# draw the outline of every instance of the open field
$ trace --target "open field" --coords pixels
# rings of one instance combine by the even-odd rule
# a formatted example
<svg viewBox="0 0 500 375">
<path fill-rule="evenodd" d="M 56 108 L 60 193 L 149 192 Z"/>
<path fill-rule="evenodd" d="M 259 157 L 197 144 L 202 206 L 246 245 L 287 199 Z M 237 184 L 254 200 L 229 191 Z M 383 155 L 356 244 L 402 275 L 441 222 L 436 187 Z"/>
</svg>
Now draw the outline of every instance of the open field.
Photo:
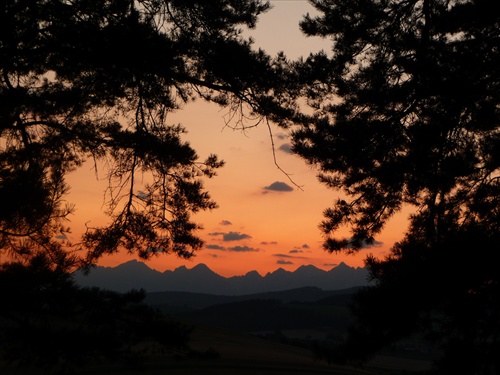
<svg viewBox="0 0 500 375">
<path fill-rule="evenodd" d="M 134 375 L 138 374 L 151 375 L 282 375 L 290 374 L 315 375 L 327 374 L 334 375 L 378 375 L 397 374 L 400 369 L 413 370 L 423 370 L 425 363 L 421 361 L 396 359 L 387 357 L 379 357 L 372 363 L 364 368 L 330 365 L 325 362 L 315 360 L 309 350 L 288 345 L 268 340 L 248 334 L 236 333 L 221 328 L 199 327 L 193 332 L 191 346 L 195 354 L 188 357 L 165 355 L 158 353 L 151 355 L 144 368 L 140 369 L 127 369 L 121 365 L 103 364 L 91 364 L 82 370 L 70 372 L 76 375 Z M 21 370 L 14 368 L 0 368 L 0 373 L 8 375 L 24 375 L 41 374 L 36 371 Z"/>
<path fill-rule="evenodd" d="M 193 332 L 191 346 L 195 354 L 189 357 L 179 358 L 156 356 L 150 359 L 144 370 L 129 370 L 117 367 L 98 367 L 82 372 L 86 375 L 116 374 L 125 375 L 139 374 L 152 375 L 225 375 L 236 374 L 241 375 L 290 374 L 313 375 L 323 374 L 344 375 L 373 375 L 377 373 L 347 367 L 333 366 L 321 361 L 315 361 L 311 352 L 305 349 L 275 342 L 248 334 L 236 333 L 219 328 L 199 327 Z"/>
</svg>

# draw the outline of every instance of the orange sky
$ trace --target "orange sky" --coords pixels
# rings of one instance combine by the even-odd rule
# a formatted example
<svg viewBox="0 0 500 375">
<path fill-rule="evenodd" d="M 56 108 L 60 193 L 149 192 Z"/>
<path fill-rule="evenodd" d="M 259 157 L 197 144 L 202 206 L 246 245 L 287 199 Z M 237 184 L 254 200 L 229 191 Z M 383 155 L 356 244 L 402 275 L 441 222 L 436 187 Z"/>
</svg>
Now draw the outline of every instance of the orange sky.
<svg viewBox="0 0 500 375">
<path fill-rule="evenodd" d="M 291 271 L 304 264 L 312 264 L 319 268 L 330 269 L 342 261 L 352 266 L 362 266 L 364 257 L 369 253 L 383 255 L 396 240 L 400 239 L 403 228 L 404 216 L 393 219 L 378 239 L 380 246 L 361 251 L 358 255 L 328 254 L 321 249 L 322 238 L 318 225 L 322 219 L 322 211 L 337 199 L 338 193 L 327 189 L 316 180 L 316 171 L 299 158 L 286 152 L 287 138 L 283 131 L 273 128 L 277 160 L 281 168 L 291 175 L 295 183 L 303 187 L 302 191 L 296 188 L 274 164 L 269 130 L 264 124 L 245 132 L 235 131 L 225 126 L 226 110 L 211 104 L 200 102 L 188 106 L 171 116 L 169 121 L 183 124 L 189 132 L 186 137 L 202 159 L 214 152 L 227 163 L 212 180 L 207 181 L 206 186 L 213 198 L 220 205 L 216 211 L 199 213 L 195 219 L 205 227 L 199 234 L 206 242 L 206 248 L 200 251 L 194 259 L 187 261 L 171 255 L 156 257 L 146 263 L 151 267 L 163 271 L 185 265 L 190 268 L 199 263 L 205 263 L 214 271 L 224 276 L 242 275 L 251 270 L 264 274 L 280 267 Z M 250 32 L 257 45 L 273 55 L 282 49 L 292 59 L 330 46 L 325 40 L 305 38 L 298 29 L 298 22 L 303 14 L 313 11 L 306 1 L 272 1 L 274 8 L 262 17 L 256 30 Z M 70 176 L 69 182 L 72 187 L 69 200 L 76 203 L 77 211 L 72 218 L 73 241 L 77 241 L 79 233 L 84 230 L 86 221 L 95 226 L 102 221 L 103 190 L 106 184 L 97 180 L 91 166 L 85 166 Z M 134 258 L 124 253 L 102 259 L 100 264 L 108 266 L 116 265 Z M 290 191 L 274 191 L 271 185 L 276 182 L 286 183 L 294 188 Z"/>
</svg>

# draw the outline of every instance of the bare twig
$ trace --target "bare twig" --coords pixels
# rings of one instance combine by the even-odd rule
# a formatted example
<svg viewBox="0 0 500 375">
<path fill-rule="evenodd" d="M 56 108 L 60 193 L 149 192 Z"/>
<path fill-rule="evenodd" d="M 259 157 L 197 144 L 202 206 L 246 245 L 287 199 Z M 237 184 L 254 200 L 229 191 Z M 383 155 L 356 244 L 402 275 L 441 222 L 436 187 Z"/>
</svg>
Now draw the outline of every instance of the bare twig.
<svg viewBox="0 0 500 375">
<path fill-rule="evenodd" d="M 268 127 L 271 142 L 273 157 L 274 163 L 277 168 L 288 178 L 290 182 L 300 190 L 303 191 L 303 187 L 299 185 L 292 179 L 290 174 L 283 170 L 279 164 L 278 164 L 276 156 L 276 152 L 273 134 L 269 120 L 266 119 L 267 129 Z"/>
</svg>

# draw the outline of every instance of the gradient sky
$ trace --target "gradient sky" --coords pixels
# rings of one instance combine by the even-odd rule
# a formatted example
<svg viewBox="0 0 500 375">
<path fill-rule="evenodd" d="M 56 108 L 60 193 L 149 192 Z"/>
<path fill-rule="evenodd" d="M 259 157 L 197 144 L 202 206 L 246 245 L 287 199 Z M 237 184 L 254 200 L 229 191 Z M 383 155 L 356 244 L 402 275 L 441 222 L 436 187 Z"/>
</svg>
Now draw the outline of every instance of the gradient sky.
<svg viewBox="0 0 500 375">
<path fill-rule="evenodd" d="M 195 219 L 205 227 L 199 234 L 206 242 L 206 247 L 190 260 L 183 260 L 171 255 L 155 257 L 146 263 L 157 270 L 174 269 L 182 265 L 191 268 L 199 263 L 205 263 L 214 271 L 224 276 L 242 275 L 254 269 L 263 275 L 280 267 L 292 271 L 302 265 L 310 264 L 323 269 L 330 269 L 342 261 L 352 266 L 362 266 L 364 257 L 370 253 L 381 256 L 400 238 L 404 228 L 405 216 L 401 215 L 392 220 L 377 240 L 377 246 L 362 251 L 356 255 L 330 254 L 321 249 L 322 237 L 318 225 L 322 219 L 322 212 L 335 201 L 340 193 L 327 189 L 316 180 L 316 171 L 299 158 L 289 153 L 289 142 L 284 131 L 272 127 L 276 151 L 277 162 L 303 190 L 299 190 L 274 164 L 269 128 L 264 124 L 243 132 L 225 126 L 228 112 L 215 105 L 197 102 L 172 115 L 169 121 L 183 124 L 189 132 L 186 137 L 202 159 L 213 152 L 227 163 L 213 179 L 207 181 L 206 186 L 212 197 L 219 205 L 218 209 L 196 215 Z M 272 55 L 282 50 L 291 60 L 322 49 L 328 50 L 330 45 L 327 41 L 317 38 L 307 38 L 300 33 L 298 22 L 306 12 L 315 12 L 306 1 L 296 0 L 271 1 L 273 8 L 261 18 L 256 30 L 248 31 L 255 41 L 255 46 L 262 48 Z M 97 180 L 105 176 L 96 175 L 91 166 L 87 165 L 70 176 L 69 182 L 72 187 L 70 200 L 76 204 L 77 211 L 72 218 L 73 241 L 77 241 L 87 222 L 91 225 L 102 223 L 102 207 L 105 182 Z M 100 265 L 113 266 L 135 258 L 125 253 L 106 257 L 100 261 Z"/>
</svg>

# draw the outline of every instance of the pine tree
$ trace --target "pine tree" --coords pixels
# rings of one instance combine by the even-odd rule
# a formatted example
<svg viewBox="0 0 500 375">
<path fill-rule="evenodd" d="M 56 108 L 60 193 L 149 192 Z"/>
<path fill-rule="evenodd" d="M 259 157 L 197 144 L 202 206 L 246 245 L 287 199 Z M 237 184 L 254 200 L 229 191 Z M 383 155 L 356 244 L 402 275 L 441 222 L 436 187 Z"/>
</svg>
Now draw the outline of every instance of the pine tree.
<svg viewBox="0 0 500 375">
<path fill-rule="evenodd" d="M 373 243 L 389 219 L 406 207 L 414 207 L 405 237 L 395 244 L 386 260 L 368 256 L 366 261 L 375 285 L 359 295 L 354 308 L 360 321 L 344 347 L 352 355 L 365 358 L 378 349 L 415 332 L 422 332 L 442 345 L 441 365 L 451 373 L 498 373 L 500 368 L 496 353 L 499 349 L 500 295 L 498 272 L 494 259 L 500 236 L 500 63 L 500 15 L 498 2 L 491 0 L 359 0 L 355 1 L 313 0 L 312 4 L 321 14 L 316 17 L 306 16 L 300 25 L 307 35 L 332 39 L 332 52 L 313 55 L 299 64 L 297 80 L 308 83 L 303 91 L 314 112 L 294 132 L 294 151 L 319 168 L 321 181 L 333 188 L 342 191 L 345 197 L 326 210 L 321 227 L 325 235 L 325 249 L 331 252 L 338 251 L 354 252 Z M 351 229 L 350 238 L 336 238 L 335 233 L 342 225 Z"/>
<path fill-rule="evenodd" d="M 77 268 L 92 266 L 102 255 L 125 251 L 147 258 L 157 253 L 171 253 L 189 259 L 204 244 L 197 234 L 200 225 L 192 220 L 192 213 L 215 208 L 216 204 L 203 187 L 203 180 L 214 176 L 223 163 L 214 154 L 201 161 L 193 148 L 182 139 L 184 127 L 169 122 L 169 114 L 198 99 L 211 101 L 234 112 L 246 106 L 248 113 L 256 112 L 260 105 L 255 91 L 265 96 L 272 90 L 273 60 L 262 51 L 256 51 L 242 35 L 242 28 L 255 26 L 258 16 L 270 6 L 262 0 L 106 0 L 6 0 L 0 2 L 0 208 L 0 290 L 2 301 L 0 312 L 0 353 L 9 360 L 48 367 L 85 363 L 89 357 L 128 355 L 126 349 L 136 341 L 151 340 L 170 346 L 184 346 L 187 332 L 182 326 L 172 325 L 140 303 L 141 294 L 133 293 L 122 296 L 110 292 L 82 289 L 72 283 L 70 273 Z M 96 169 L 109 180 L 106 205 L 110 223 L 102 227 L 89 227 L 77 246 L 61 240 L 69 231 L 68 219 L 75 207 L 67 201 L 69 187 L 65 177 L 86 162 L 94 163 Z"/>
</svg>

